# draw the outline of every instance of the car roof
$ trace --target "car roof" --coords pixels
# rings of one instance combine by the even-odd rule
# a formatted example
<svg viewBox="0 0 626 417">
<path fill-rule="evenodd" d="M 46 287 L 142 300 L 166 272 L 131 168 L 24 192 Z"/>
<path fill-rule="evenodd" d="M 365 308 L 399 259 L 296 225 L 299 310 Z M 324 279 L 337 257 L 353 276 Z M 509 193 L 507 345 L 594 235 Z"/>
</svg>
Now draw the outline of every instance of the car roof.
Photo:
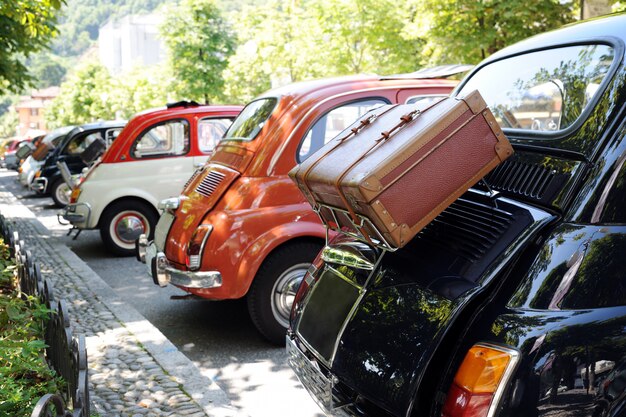
<svg viewBox="0 0 626 417">
<path fill-rule="evenodd" d="M 153 108 L 139 112 L 132 117 L 131 120 L 139 116 L 146 116 L 155 117 L 166 113 L 168 116 L 175 115 L 183 115 L 203 113 L 212 112 L 210 113 L 230 112 L 235 111 L 239 112 L 244 107 L 241 105 L 202 105 L 191 102 L 177 102 L 179 103 L 169 104 L 163 107 Z"/>
<path fill-rule="evenodd" d="M 342 92 L 351 91 L 359 89 L 404 88 L 434 87 L 443 86 L 454 87 L 458 82 L 452 80 L 440 79 L 387 78 L 374 75 L 355 75 L 298 82 L 270 90 L 258 96 L 255 100 L 265 98 L 282 98 L 288 96 L 295 102 L 305 98 L 308 100 L 313 99 L 323 99 Z"/>
<path fill-rule="evenodd" d="M 514 55 L 534 49 L 541 49 L 557 45 L 583 43 L 589 43 L 590 40 L 596 40 L 601 42 L 618 43 L 621 48 L 626 40 L 626 32 L 623 27 L 626 27 L 626 13 L 619 13 L 606 16 L 599 17 L 571 24 L 555 30 L 534 36 L 514 44 L 495 53 L 483 62 L 480 66 L 504 57 Z"/>
</svg>

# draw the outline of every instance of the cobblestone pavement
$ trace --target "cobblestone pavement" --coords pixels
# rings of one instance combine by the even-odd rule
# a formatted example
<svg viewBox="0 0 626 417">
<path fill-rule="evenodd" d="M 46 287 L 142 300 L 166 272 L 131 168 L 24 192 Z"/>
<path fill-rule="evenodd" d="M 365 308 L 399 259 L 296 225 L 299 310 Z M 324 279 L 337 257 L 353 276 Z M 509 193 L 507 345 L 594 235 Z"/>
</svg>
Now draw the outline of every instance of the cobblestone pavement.
<svg viewBox="0 0 626 417">
<path fill-rule="evenodd" d="M 92 410 L 103 416 L 144 416 L 148 417 L 165 416 L 231 416 L 240 415 L 230 405 L 225 393 L 207 378 L 155 328 L 134 309 L 124 304 L 104 282 L 81 260 L 43 226 L 29 209 L 21 204 L 10 192 L 0 185 L 0 212 L 12 222 L 41 268 L 42 276 L 53 283 L 56 297 L 66 300 L 74 333 L 86 335 Z"/>
</svg>

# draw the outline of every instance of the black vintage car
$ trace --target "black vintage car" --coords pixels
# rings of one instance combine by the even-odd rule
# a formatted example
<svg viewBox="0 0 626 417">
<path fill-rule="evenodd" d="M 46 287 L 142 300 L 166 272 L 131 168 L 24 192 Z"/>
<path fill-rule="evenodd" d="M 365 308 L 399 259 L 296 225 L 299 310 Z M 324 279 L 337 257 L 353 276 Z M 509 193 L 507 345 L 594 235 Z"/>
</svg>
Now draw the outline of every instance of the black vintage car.
<svg viewBox="0 0 626 417">
<path fill-rule="evenodd" d="M 44 164 L 31 185 L 31 189 L 39 194 L 50 195 L 54 201 L 57 207 L 63 207 L 69 203 L 69 195 L 71 191 L 68 185 L 64 180 L 56 162 L 65 162 L 71 174 L 79 174 L 87 165 L 83 159 L 82 154 L 96 141 L 100 142 L 107 146 L 116 138 L 125 125 L 126 121 L 105 121 L 81 125 L 71 130 L 60 145 L 55 148 L 47 157 Z"/>
<path fill-rule="evenodd" d="M 337 415 L 404 416 L 626 416 L 626 108 L 626 69 L 625 65 L 626 15 L 618 15 L 574 25 L 537 36 L 502 50 L 477 66 L 453 92 L 460 95 L 478 88 L 514 146 L 516 154 L 450 206 L 405 247 L 392 253 L 341 235 L 324 248 L 307 273 L 294 302 L 287 344 L 291 366 L 324 411 Z"/>
</svg>

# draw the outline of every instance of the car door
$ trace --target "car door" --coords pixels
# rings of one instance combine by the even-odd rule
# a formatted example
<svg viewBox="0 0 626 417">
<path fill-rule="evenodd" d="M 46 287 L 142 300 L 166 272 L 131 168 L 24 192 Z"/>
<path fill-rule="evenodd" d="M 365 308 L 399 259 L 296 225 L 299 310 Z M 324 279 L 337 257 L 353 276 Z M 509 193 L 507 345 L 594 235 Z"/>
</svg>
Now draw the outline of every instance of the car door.
<svg viewBox="0 0 626 417">
<path fill-rule="evenodd" d="M 169 196 L 177 194 L 193 171 L 193 158 L 188 157 L 191 146 L 191 124 L 187 119 L 177 118 L 158 122 L 147 127 L 137 136 L 129 150 L 129 162 L 116 164 L 115 176 L 124 188 L 133 189 L 140 189 L 150 194 L 158 201 Z"/>
</svg>

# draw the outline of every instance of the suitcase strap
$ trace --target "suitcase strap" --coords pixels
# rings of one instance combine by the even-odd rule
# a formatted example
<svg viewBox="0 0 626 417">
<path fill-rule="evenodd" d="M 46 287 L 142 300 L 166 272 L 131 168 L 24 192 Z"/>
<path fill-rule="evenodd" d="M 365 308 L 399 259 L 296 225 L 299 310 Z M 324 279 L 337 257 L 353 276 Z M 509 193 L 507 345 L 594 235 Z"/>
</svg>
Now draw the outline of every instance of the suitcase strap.
<svg viewBox="0 0 626 417">
<path fill-rule="evenodd" d="M 322 160 L 331 153 L 347 139 L 358 134 L 362 130 L 366 127 L 370 125 L 379 117 L 397 106 L 392 106 L 383 112 L 379 114 L 373 114 L 359 122 L 359 125 L 351 129 L 349 133 L 341 138 L 338 139 L 335 144 L 331 147 L 320 157 L 315 160 L 305 171 L 302 176 L 303 183 L 307 190 L 310 190 L 311 188 L 308 183 L 308 177 L 313 168 Z"/>
<path fill-rule="evenodd" d="M 335 187 L 337 188 L 338 194 L 349 213 L 353 224 L 357 230 L 361 233 L 368 243 L 374 245 L 368 233 L 362 226 L 362 222 L 359 220 L 357 215 L 345 196 L 341 188 L 341 181 L 354 166 L 360 162 L 360 160 L 390 138 L 394 133 L 411 122 L 423 112 L 419 110 L 414 110 L 400 117 L 400 122 L 393 126 L 390 130 L 381 132 L 381 136 L 377 139 L 374 142 L 364 153 L 345 169 L 342 175 L 340 175 L 335 183 Z M 352 135 L 347 135 L 347 137 Z"/>
</svg>

